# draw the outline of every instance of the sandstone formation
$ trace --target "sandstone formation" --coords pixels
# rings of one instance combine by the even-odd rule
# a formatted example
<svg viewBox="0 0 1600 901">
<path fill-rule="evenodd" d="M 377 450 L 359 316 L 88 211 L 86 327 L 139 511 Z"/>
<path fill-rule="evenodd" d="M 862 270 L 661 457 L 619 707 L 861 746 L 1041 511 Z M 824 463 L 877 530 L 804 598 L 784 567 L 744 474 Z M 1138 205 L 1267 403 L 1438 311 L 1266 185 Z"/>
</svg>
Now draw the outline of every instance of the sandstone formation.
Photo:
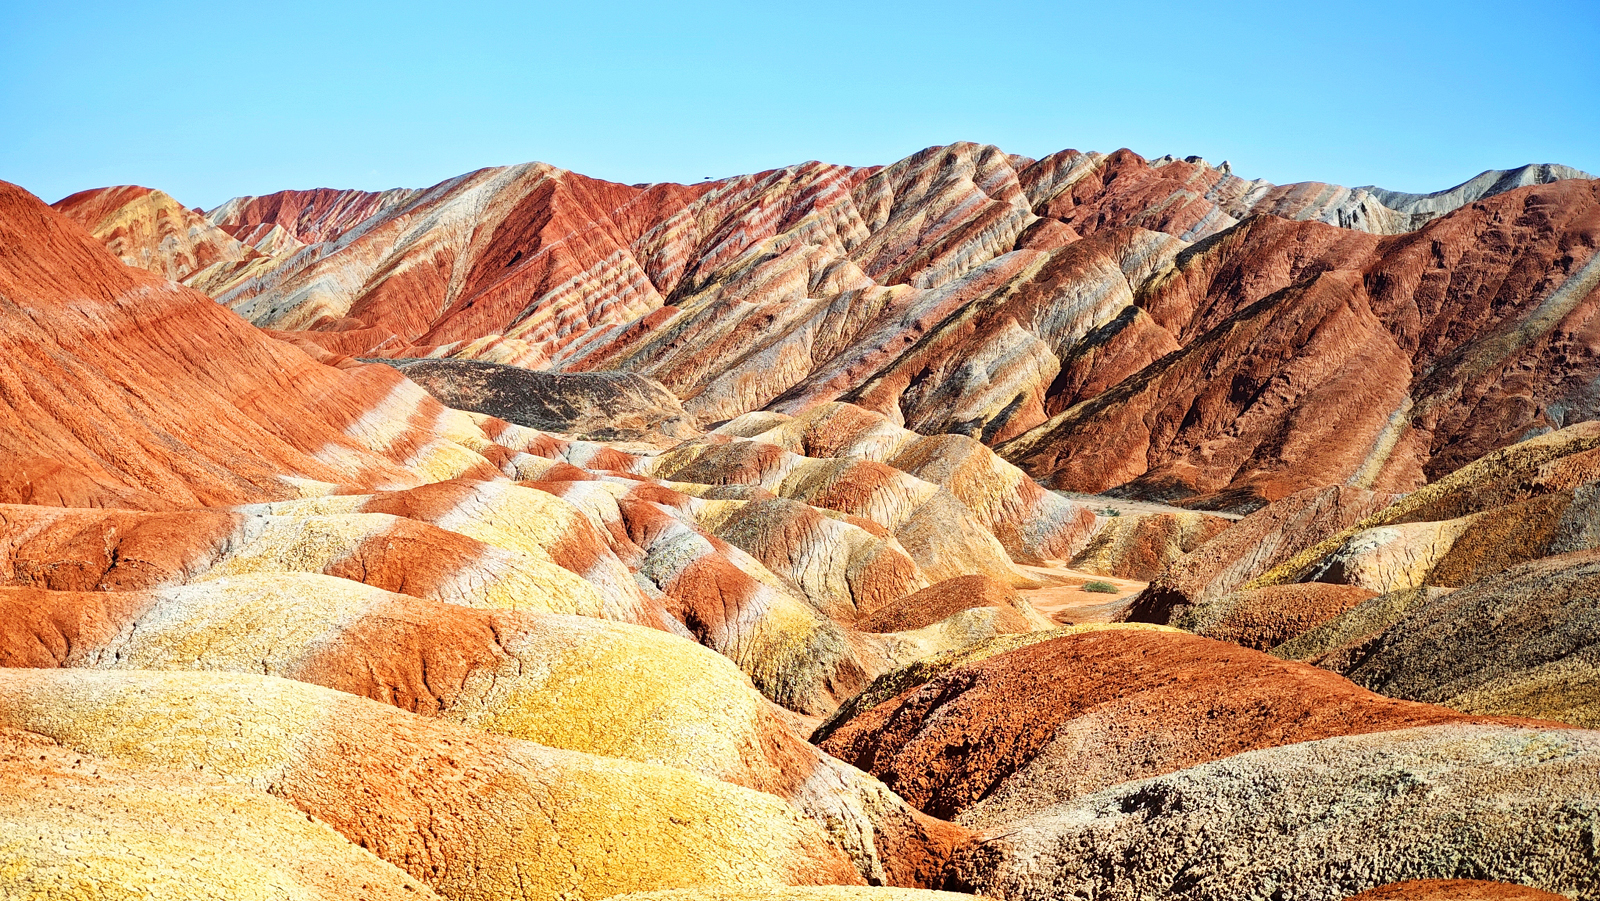
<svg viewBox="0 0 1600 901">
<path fill-rule="evenodd" d="M 53 207 L 81 225 L 124 263 L 214 295 L 233 283 L 263 275 L 275 265 L 277 255 L 296 248 L 299 243 L 274 227 L 237 237 L 163 192 L 132 186 L 80 192 L 55 203 Z"/>
<path fill-rule="evenodd" d="M 1600 424 L 1588 422 L 1538 436 L 1492 453 L 1352 523 L 1357 507 L 1279 502 L 1240 522 L 1238 539 L 1254 538 L 1270 520 L 1299 528 L 1269 556 L 1259 554 L 1247 570 L 1233 563 L 1223 587 L 1254 571 L 1260 574 L 1233 593 L 1219 596 L 1205 580 L 1223 561 L 1260 546 L 1224 535 L 1215 554 L 1197 554 L 1180 561 L 1142 596 L 1131 615 L 1159 620 L 1258 647 L 1273 646 L 1273 654 L 1334 669 L 1385 695 L 1441 703 L 1464 711 L 1528 716 L 1586 725 L 1595 723 L 1587 623 L 1595 614 L 1591 559 L 1599 548 Z M 1320 506 L 1336 515 L 1302 516 Z"/>
<path fill-rule="evenodd" d="M 1232 525 L 1229 520 L 1204 513 L 1170 512 L 1121 515 L 1106 518 L 1099 526 L 1090 542 L 1069 561 L 1072 568 L 1089 573 L 1143 581 L 1149 581 L 1162 575 L 1173 562 L 1203 546 Z"/>
<path fill-rule="evenodd" d="M 967 609 L 990 608 L 998 611 L 998 621 L 1004 623 L 1008 632 L 1030 632 L 1049 627 L 1015 591 L 987 576 L 974 575 L 946 580 L 878 608 L 869 617 L 856 621 L 856 628 L 868 632 L 895 632 L 923 628 Z"/>
<path fill-rule="evenodd" d="M 1543 730 L 1490 725 L 1444 725 L 1301 742 L 1209 762 L 1179 772 L 1111 788 L 1048 808 L 983 835 L 959 854 L 945 887 L 1016 899 L 1088 896 L 1103 898 L 1243 899 L 1278 890 L 1306 898 L 1339 899 L 1389 883 L 1420 879 L 1480 879 L 1514 882 L 1573 898 L 1592 897 L 1600 887 L 1592 836 L 1600 745 L 1596 733 L 1582 730 Z"/>
<path fill-rule="evenodd" d="M 1312 223 L 1257 217 L 1195 246 L 1141 287 L 1139 304 L 1183 349 L 1128 364 L 1138 372 L 999 447 L 1001 454 L 1054 485 L 1087 491 L 1111 490 L 1211 507 L 1252 509 L 1304 488 L 1342 483 L 1388 491 L 1408 491 L 1484 453 L 1535 432 L 1595 416 L 1585 376 L 1596 360 L 1590 331 L 1600 268 L 1593 249 L 1600 244 L 1600 213 L 1594 181 L 1567 181 L 1500 194 L 1455 211 L 1410 234 L 1383 239 Z"/>
<path fill-rule="evenodd" d="M 1374 597 L 1375 593 L 1359 586 L 1315 582 L 1284 585 L 1239 591 L 1186 609 L 1169 621 L 1176 627 L 1208 637 L 1259 650 L 1269 650 L 1297 638 Z"/>
<path fill-rule="evenodd" d="M 1488 170 L 1453 188 L 1427 194 L 1412 194 L 1368 186 L 1364 189 L 1384 205 L 1398 212 L 1412 214 L 1413 220 L 1407 231 L 1414 229 L 1429 220 L 1466 204 L 1520 187 L 1568 179 L 1594 179 L 1593 175 L 1560 164 L 1535 164 L 1508 170 Z"/>
<path fill-rule="evenodd" d="M 0 308 L 7 388 L 0 452 L 27 474 L 11 477 L 0 500 L 161 509 L 289 498 L 343 484 L 408 486 L 457 475 L 495 476 L 499 465 L 453 439 L 468 440 L 465 423 L 385 366 L 335 370 L 265 336 L 200 294 L 121 264 L 82 230 L 14 186 L 0 183 Z"/>
<path fill-rule="evenodd" d="M 1466 711 L 1540 717 L 1600 729 L 1600 682 L 1593 678 L 1597 660 L 1596 625 L 1600 617 L 1600 552 L 1582 551 L 1528 563 L 1454 592 L 1418 595 L 1395 620 L 1350 655 L 1338 660 L 1338 669 L 1357 682 L 1389 696 L 1431 701 Z M 1360 607 L 1346 615 L 1361 616 Z"/>
<path fill-rule="evenodd" d="M 0 589 L 0 666 L 256 672 L 321 685 L 490 732 L 559 748 L 676 767 L 779 796 L 829 828 L 866 877 L 899 885 L 930 881 L 956 831 L 917 815 L 871 778 L 825 756 L 793 734 L 732 663 L 710 651 L 661 632 L 581 617 L 478 610 L 406 598 L 324 575 L 235 576 L 187 587 L 146 592 L 71 592 Z M 652 675 L 647 681 L 636 678 L 641 666 Z"/>
<path fill-rule="evenodd" d="M 1594 525 L 1600 504 L 1595 485 L 1600 479 L 1600 422 L 1587 422 L 1538 436 L 1491 453 L 1304 550 L 1258 578 L 1253 584 L 1277 584 L 1296 578 L 1366 585 L 1384 591 L 1428 585 L 1457 588 L 1516 564 L 1549 555 L 1596 547 L 1600 534 Z"/>
<path fill-rule="evenodd" d="M 612 184 L 540 164 L 478 170 L 425 189 L 285 191 L 197 211 L 145 187 L 92 189 L 49 205 L 0 185 L 0 897 L 905 899 L 994 898 L 1274 899 L 1533 892 L 1600 898 L 1600 750 L 1595 645 L 1600 529 L 1600 182 L 1558 166 L 1491 172 L 1437 195 L 1248 181 L 1203 160 L 1062 151 L 1039 161 L 964 142 L 867 169 L 812 163 L 690 186 Z"/>
<path fill-rule="evenodd" d="M 1342 532 L 1388 505 L 1391 496 L 1343 486 L 1304 490 L 1278 500 L 1241 519 L 1219 536 L 1171 563 L 1136 600 L 1127 617 L 1133 621 L 1165 623 L 1189 607 L 1226 596 L 1329 537 Z"/>
<path fill-rule="evenodd" d="M 1299 660 L 1342 673 L 1363 657 L 1370 645 L 1388 629 L 1415 608 L 1452 591 L 1451 589 L 1433 587 L 1395 591 L 1367 599 L 1349 610 L 1271 649 L 1272 654 L 1286 659 Z"/>
<path fill-rule="evenodd" d="M 1110 629 L 1162 631 L 1177 631 L 1169 627 L 1140 624 L 1085 624 L 1043 631 L 999 636 L 971 643 L 956 649 L 922 655 L 877 677 L 868 687 L 842 705 L 812 733 L 811 740 L 820 745 L 842 726 L 857 716 L 924 684 L 958 667 L 979 662 L 1003 653 L 1065 636 Z"/>
</svg>

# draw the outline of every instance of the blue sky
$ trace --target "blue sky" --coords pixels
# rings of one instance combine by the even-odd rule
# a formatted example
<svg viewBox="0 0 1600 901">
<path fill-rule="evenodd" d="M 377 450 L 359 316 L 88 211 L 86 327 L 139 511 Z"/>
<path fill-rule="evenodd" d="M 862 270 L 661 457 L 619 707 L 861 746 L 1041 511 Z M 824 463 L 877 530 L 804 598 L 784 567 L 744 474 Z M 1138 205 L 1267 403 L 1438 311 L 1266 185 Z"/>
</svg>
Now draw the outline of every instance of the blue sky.
<svg viewBox="0 0 1600 901">
<path fill-rule="evenodd" d="M 481 166 L 539 160 L 616 181 L 698 181 L 814 159 L 853 164 L 889 163 L 925 146 L 970 139 L 1034 157 L 1066 147 L 1229 159 L 1238 174 L 1280 182 L 1312 180 L 1420 191 L 1444 188 L 1484 170 L 1532 162 L 1561 162 L 1600 174 L 1600 1 L 1500 4 L 1467 2 L 1209 3 L 684 3 L 335 3 L 208 4 L 184 3 L 48 4 L 0 0 L 0 175 L 52 201 L 81 188 L 134 182 L 164 189 L 190 205 L 212 206 L 234 195 L 287 188 L 424 186 Z"/>
</svg>

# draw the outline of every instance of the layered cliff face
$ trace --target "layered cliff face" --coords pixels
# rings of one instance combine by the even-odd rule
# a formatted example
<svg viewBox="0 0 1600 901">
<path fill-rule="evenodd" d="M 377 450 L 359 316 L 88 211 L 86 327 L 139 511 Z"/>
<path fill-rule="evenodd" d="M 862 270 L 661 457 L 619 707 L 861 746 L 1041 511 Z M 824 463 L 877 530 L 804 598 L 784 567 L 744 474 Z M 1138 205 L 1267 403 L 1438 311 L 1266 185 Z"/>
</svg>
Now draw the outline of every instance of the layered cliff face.
<svg viewBox="0 0 1600 901">
<path fill-rule="evenodd" d="M 1101 334 L 1096 362 L 1137 372 L 1001 447 L 1002 454 L 1054 484 L 1248 509 L 1308 487 L 1341 484 L 1384 491 L 1409 491 L 1515 439 L 1596 416 L 1593 383 L 1600 361 L 1595 312 L 1600 300 L 1600 182 L 1568 181 L 1503 194 L 1446 215 L 1415 233 L 1382 239 L 1307 223 L 1260 218 L 1186 250 L 1173 267 L 1144 285 L 1139 307 L 1183 349 L 1158 357 L 1115 334 Z M 1133 318 L 1107 332 L 1142 327 Z"/>
<path fill-rule="evenodd" d="M 129 261 L 197 285 L 253 321 L 342 356 L 447 356 L 561 371 L 625 370 L 660 382 L 702 426 L 763 409 L 793 414 L 836 399 L 862 405 L 922 434 L 956 433 L 982 440 L 1051 486 L 1245 511 L 1305 488 L 1344 484 L 1404 491 L 1531 432 L 1600 414 L 1591 384 L 1600 367 L 1590 321 L 1600 268 L 1588 266 L 1600 238 L 1593 180 L 1559 165 L 1488 173 L 1436 195 L 1247 181 L 1203 161 L 1064 151 L 1036 162 L 977 144 L 931 148 L 883 169 L 806 164 L 698 186 L 610 184 L 540 164 L 477 171 L 422 191 L 290 191 L 231 201 L 204 217 L 187 210 L 189 244 L 163 236 L 134 189 L 85 192 L 60 204 Z M 192 272 L 199 258 L 225 252 L 255 260 Z"/>
</svg>

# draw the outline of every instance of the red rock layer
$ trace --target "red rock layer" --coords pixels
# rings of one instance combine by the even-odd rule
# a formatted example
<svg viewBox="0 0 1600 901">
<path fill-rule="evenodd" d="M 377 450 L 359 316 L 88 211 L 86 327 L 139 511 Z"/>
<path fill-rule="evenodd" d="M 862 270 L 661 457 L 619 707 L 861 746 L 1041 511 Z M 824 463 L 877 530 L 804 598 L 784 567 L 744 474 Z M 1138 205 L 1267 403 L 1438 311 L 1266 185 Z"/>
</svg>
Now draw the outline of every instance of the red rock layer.
<svg viewBox="0 0 1600 901">
<path fill-rule="evenodd" d="M 1465 716 L 1446 708 L 1381 698 L 1329 672 L 1208 639 L 1174 633 L 1109 629 L 1042 642 L 956 669 L 855 717 L 822 742 L 822 749 L 877 776 L 909 802 L 934 816 L 952 817 L 987 799 L 992 807 L 1022 796 L 1028 811 L 1115 784 L 1158 775 L 1252 750 L 1324 738 L 1459 721 Z"/>
<path fill-rule="evenodd" d="M 1057 486 L 1248 510 L 1304 487 L 1346 483 L 1402 491 L 1535 429 L 1600 412 L 1586 388 L 1599 364 L 1592 332 L 1594 182 L 1578 179 L 1506 189 L 1559 176 L 1549 167 L 1468 184 L 1401 212 L 1383 206 L 1372 191 L 1311 183 L 1277 187 L 1198 161 L 1063 152 L 1036 162 L 978 144 L 930 148 L 881 170 L 808 164 L 697 186 L 618 186 L 538 164 L 473 172 L 420 192 L 289 192 L 231 202 L 213 216 L 238 235 L 265 226 L 319 246 L 218 290 L 217 297 L 262 325 L 293 330 L 338 355 L 449 355 L 567 370 L 627 369 L 659 379 L 704 424 L 763 408 L 795 412 L 845 396 L 923 433 L 954 432 L 1006 444 L 1010 457 Z"/>
</svg>

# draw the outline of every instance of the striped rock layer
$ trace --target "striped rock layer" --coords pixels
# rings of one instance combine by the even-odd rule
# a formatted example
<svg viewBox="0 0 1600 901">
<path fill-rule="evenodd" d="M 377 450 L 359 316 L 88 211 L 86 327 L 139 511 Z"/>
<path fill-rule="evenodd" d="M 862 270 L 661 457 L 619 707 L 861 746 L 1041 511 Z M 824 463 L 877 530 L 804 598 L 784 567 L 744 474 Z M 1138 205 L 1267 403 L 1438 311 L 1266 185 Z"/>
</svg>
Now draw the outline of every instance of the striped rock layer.
<svg viewBox="0 0 1600 901">
<path fill-rule="evenodd" d="M 479 170 L 426 189 L 383 192 L 293 191 L 228 202 L 188 230 L 254 239 L 263 228 L 300 242 L 253 269 L 206 276 L 207 292 L 256 323 L 339 355 L 400 357 L 445 356 L 570 372 L 622 370 L 660 382 L 702 426 L 761 409 L 795 414 L 832 400 L 851 401 L 923 434 L 956 433 L 1002 448 L 1006 457 L 1054 486 L 1247 511 L 1301 489 L 1342 483 L 1402 492 L 1529 432 L 1600 415 L 1589 387 L 1600 366 L 1592 331 L 1598 265 L 1595 181 L 1559 165 L 1489 173 L 1436 195 L 1247 181 L 1203 161 L 1064 151 L 1037 161 L 966 143 L 928 149 L 887 167 L 855 168 L 812 163 L 699 185 L 612 185 L 541 164 Z M 160 249 L 161 229 L 120 224 L 151 217 L 126 189 L 104 189 L 60 204 L 131 261 L 173 272 L 184 248 Z"/>
</svg>

